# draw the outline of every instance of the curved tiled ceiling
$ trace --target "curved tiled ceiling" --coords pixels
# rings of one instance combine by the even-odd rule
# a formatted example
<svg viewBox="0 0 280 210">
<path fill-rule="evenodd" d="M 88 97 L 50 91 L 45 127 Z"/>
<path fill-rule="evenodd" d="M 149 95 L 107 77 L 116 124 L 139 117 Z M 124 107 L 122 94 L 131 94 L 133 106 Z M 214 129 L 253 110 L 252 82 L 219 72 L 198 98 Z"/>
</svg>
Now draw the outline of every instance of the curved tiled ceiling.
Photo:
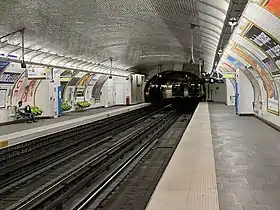
<svg viewBox="0 0 280 210">
<path fill-rule="evenodd" d="M 211 72 L 212 70 L 216 53 L 222 31 L 229 6 L 229 1 L 223 0 L 198 0 L 197 7 L 199 15 L 200 32 L 202 37 L 206 37 L 201 40 L 203 51 L 204 67 L 206 72 Z"/>
<path fill-rule="evenodd" d="M 158 62 L 187 62 L 191 55 L 190 23 L 200 24 L 200 28 L 195 29 L 194 38 L 194 57 L 197 62 L 201 56 L 204 60 L 205 67 L 208 72 L 212 70 L 215 54 L 229 4 L 227 0 L 108 0 L 97 0 L 93 1 L 85 0 L 2 0 L 0 4 L 0 36 L 12 31 L 25 27 L 26 31 L 25 37 L 26 61 L 59 66 L 106 73 L 110 72 L 108 57 L 113 57 L 113 70 L 115 74 L 126 74 L 125 70 L 133 66 Z M 6 39 L 2 39 L 0 43 L 0 52 L 8 56 L 9 54 L 21 57 L 21 44 L 19 34 Z"/>
</svg>

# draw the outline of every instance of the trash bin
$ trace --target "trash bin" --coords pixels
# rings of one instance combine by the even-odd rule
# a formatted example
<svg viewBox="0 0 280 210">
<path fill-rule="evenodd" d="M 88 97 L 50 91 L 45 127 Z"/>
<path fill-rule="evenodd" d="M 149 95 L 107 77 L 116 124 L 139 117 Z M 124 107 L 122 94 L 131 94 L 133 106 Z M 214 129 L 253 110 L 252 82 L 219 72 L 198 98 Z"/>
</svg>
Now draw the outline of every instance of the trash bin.
<svg viewBox="0 0 280 210">
<path fill-rule="evenodd" d="M 126 98 L 126 105 L 130 105 L 130 97 L 128 95 Z"/>
</svg>

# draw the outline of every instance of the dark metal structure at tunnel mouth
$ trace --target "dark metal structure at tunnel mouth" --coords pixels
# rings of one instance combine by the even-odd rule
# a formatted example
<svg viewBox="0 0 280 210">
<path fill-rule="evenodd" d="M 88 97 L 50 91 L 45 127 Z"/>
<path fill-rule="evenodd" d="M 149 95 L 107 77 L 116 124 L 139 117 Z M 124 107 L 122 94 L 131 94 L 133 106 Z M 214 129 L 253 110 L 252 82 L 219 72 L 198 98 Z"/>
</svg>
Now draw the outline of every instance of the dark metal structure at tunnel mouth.
<svg viewBox="0 0 280 210">
<path fill-rule="evenodd" d="M 197 107 L 198 103 L 204 99 L 205 91 L 203 80 L 192 73 L 179 71 L 167 71 L 156 75 L 150 79 L 147 83 L 145 87 L 145 98 L 146 102 L 150 102 L 156 106 L 160 106 L 164 105 L 171 104 L 174 109 L 178 112 L 190 113 L 194 112 L 195 108 Z"/>
</svg>

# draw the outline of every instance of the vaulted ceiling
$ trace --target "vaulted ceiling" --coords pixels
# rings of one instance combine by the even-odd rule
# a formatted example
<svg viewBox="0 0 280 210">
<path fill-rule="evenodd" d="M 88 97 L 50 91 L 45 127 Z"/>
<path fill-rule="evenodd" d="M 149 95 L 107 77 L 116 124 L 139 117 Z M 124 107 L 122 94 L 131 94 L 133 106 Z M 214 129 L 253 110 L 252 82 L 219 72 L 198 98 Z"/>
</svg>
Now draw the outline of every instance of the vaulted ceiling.
<svg viewBox="0 0 280 210">
<path fill-rule="evenodd" d="M 194 35 L 194 60 L 204 59 L 205 69 L 211 72 L 229 4 L 229 0 L 0 0 L 0 36 L 21 28 L 26 28 L 25 37 L 26 59 L 33 62 L 84 69 L 84 68 L 96 70 L 96 64 L 102 63 L 105 67 L 110 65 L 108 58 L 112 57 L 116 72 L 140 65 L 171 62 L 188 62 L 191 55 L 191 32 L 190 23 L 194 23 L 200 26 L 195 28 Z M 1 56 L 15 55 L 21 60 L 21 40 L 20 33 L 0 40 L 0 53 L 5 53 Z"/>
</svg>

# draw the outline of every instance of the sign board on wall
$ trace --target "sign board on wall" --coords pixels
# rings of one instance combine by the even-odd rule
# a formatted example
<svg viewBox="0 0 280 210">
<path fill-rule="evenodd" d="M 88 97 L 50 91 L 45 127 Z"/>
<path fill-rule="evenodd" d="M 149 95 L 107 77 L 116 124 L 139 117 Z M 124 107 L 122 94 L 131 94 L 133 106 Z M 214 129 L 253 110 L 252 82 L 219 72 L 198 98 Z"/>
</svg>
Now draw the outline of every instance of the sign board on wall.
<svg viewBox="0 0 280 210">
<path fill-rule="evenodd" d="M 94 98 L 96 103 L 100 102 L 101 90 L 105 82 L 106 82 L 108 78 L 109 77 L 104 75 L 100 77 L 94 85 L 93 89 L 92 90 L 92 98 Z"/>
<path fill-rule="evenodd" d="M 255 25 L 251 25 L 251 26 L 244 35 L 247 38 L 256 45 L 268 54 L 274 61 L 278 67 L 279 69 L 280 67 L 280 46 L 277 40 L 275 39 L 267 33 Z"/>
<path fill-rule="evenodd" d="M 53 70 L 50 68 L 43 67 L 37 66 L 32 66 L 27 69 L 28 77 L 30 79 L 53 79 L 52 74 L 53 76 Z"/>
<path fill-rule="evenodd" d="M 71 80 L 71 78 L 69 77 L 60 77 L 60 81 L 63 82 L 67 82 Z"/>
<path fill-rule="evenodd" d="M 265 8 L 266 8 L 272 13 L 273 13 L 275 16 L 280 17 L 280 10 L 279 3 L 280 5 L 280 0 L 266 0 L 265 5 L 264 4 Z"/>
<path fill-rule="evenodd" d="M 235 74 L 223 74 L 223 78 L 229 78 L 227 79 L 231 78 L 235 78 Z"/>
</svg>

